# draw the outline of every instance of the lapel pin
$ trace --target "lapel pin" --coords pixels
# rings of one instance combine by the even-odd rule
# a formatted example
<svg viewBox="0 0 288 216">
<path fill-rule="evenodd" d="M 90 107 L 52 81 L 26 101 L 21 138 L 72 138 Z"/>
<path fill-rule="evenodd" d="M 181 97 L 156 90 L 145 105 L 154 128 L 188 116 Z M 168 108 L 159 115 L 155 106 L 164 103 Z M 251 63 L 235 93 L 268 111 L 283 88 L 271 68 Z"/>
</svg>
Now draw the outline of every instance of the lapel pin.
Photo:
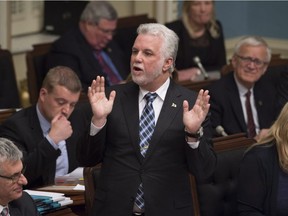
<svg viewBox="0 0 288 216">
<path fill-rule="evenodd" d="M 177 107 L 178 106 L 174 103 L 173 102 L 171 106 L 173 107 Z"/>
</svg>

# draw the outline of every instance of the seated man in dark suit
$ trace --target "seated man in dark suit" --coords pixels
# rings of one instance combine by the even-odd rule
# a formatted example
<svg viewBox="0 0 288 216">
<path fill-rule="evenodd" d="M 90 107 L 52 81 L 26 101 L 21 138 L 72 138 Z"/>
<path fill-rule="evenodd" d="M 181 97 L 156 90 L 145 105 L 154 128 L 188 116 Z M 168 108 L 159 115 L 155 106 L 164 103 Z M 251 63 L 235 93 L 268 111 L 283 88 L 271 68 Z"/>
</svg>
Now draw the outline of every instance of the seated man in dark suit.
<svg viewBox="0 0 288 216">
<path fill-rule="evenodd" d="M 32 216 L 37 216 L 38 214 L 35 204 L 31 197 L 27 193 L 23 191 L 22 186 L 27 184 L 27 180 L 23 174 L 22 153 L 10 140 L 4 138 L 0 138 L 0 215 L 8 215 L 15 216 L 13 215 Z"/>
<path fill-rule="evenodd" d="M 112 85 L 125 80 L 129 73 L 129 62 L 125 61 L 124 54 L 117 44 L 117 43 L 112 40 L 117 24 L 117 13 L 110 3 L 103 1 L 93 1 L 88 3 L 80 18 L 79 26 L 72 29 L 65 34 L 53 44 L 50 52 L 47 57 L 47 70 L 57 65 L 64 65 L 69 67 L 75 71 L 81 80 L 84 91 L 87 91 L 87 87 L 90 86 L 92 81 L 97 75 L 104 76 L 107 81 L 105 85 Z"/>
<path fill-rule="evenodd" d="M 211 96 L 211 117 L 212 125 L 215 129 L 219 126 L 222 126 L 227 134 L 231 134 L 243 132 L 249 137 L 257 139 L 262 135 L 264 135 L 275 119 L 278 113 L 276 103 L 276 84 L 268 79 L 268 76 L 264 75 L 271 59 L 271 51 L 266 42 L 260 37 L 247 36 L 243 38 L 236 44 L 232 61 L 234 72 L 223 77 L 214 83 L 208 88 Z"/>
<path fill-rule="evenodd" d="M 76 157 L 76 143 L 85 123 L 85 119 L 84 112 L 80 112 L 75 106 L 79 98 L 81 90 L 81 83 L 78 77 L 70 68 L 63 66 L 59 66 L 49 70 L 44 80 L 40 90 L 37 104 L 19 111 L 5 121 L 0 128 L 0 133 L 2 137 L 8 138 L 14 142 L 24 154 L 24 164 L 27 166 L 26 175 L 28 182 L 27 188 L 38 187 L 54 183 L 55 176 L 62 176 L 72 171 L 79 166 Z"/>
</svg>

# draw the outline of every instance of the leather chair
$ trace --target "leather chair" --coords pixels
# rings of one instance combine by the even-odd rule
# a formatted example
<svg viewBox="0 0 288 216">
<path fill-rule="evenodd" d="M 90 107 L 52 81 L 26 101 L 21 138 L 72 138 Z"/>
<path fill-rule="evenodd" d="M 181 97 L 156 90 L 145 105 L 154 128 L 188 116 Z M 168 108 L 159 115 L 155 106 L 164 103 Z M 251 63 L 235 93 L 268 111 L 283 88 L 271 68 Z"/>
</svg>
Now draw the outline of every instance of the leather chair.
<svg viewBox="0 0 288 216">
<path fill-rule="evenodd" d="M 193 204 L 195 208 L 194 212 L 194 216 L 237 216 L 237 179 L 238 171 L 243 154 L 248 147 L 255 142 L 253 139 L 246 138 L 244 133 L 236 134 L 225 137 L 221 137 L 213 139 L 214 146 L 217 156 L 217 166 L 213 175 L 207 179 L 195 179 L 192 175 L 190 179 L 193 196 Z"/>
<path fill-rule="evenodd" d="M 42 82 L 47 72 L 46 70 L 45 72 L 45 61 L 46 55 L 49 51 L 52 43 L 42 43 L 44 44 L 39 44 L 33 45 L 33 50 L 26 53 L 27 76 L 28 88 L 29 96 L 31 105 L 36 104 L 36 103 L 38 99 L 38 94 L 41 87 Z"/>
<path fill-rule="evenodd" d="M 10 51 L 5 49 L 1 49 L 1 46 L 0 48 L 0 69 L 1 73 L 0 86 L 0 109 L 7 108 L 17 108 L 21 107 L 21 104 L 17 84 L 14 66 L 12 55 Z"/>
</svg>

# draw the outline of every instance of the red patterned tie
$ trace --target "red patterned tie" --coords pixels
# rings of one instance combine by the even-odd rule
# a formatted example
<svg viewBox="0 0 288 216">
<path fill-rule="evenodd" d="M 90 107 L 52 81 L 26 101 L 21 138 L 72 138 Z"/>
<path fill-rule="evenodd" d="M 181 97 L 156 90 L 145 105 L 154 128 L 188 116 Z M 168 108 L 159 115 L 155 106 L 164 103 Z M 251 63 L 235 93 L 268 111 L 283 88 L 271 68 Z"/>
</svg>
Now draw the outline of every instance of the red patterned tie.
<svg viewBox="0 0 288 216">
<path fill-rule="evenodd" d="M 121 81 L 109 66 L 106 62 L 102 55 L 101 56 L 101 52 L 96 52 L 95 50 L 95 56 L 99 63 L 103 71 L 107 76 L 108 80 L 111 86 L 112 85 L 117 84 Z"/>
<path fill-rule="evenodd" d="M 245 95 L 246 97 L 246 103 L 245 101 L 247 116 L 247 121 L 248 137 L 250 138 L 254 138 L 256 136 L 256 132 L 253 116 L 251 107 L 250 98 L 251 92 L 249 89 Z"/>
</svg>

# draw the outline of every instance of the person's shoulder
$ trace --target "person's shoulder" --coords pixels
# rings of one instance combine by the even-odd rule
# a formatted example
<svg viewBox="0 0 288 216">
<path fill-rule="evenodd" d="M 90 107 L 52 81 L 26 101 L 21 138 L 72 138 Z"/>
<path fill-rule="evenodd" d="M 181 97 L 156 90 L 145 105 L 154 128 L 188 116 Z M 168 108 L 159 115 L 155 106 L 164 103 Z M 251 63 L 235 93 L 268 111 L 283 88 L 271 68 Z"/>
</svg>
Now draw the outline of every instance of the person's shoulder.
<svg viewBox="0 0 288 216">
<path fill-rule="evenodd" d="M 68 31 L 64 33 L 56 40 L 52 43 L 52 49 L 61 47 L 61 48 L 65 47 L 69 48 L 73 47 L 78 44 L 79 44 L 79 41 L 85 41 L 85 39 L 80 30 L 78 26 L 72 26 Z"/>
<path fill-rule="evenodd" d="M 9 205 L 13 208 L 14 208 L 18 209 L 21 213 L 21 215 L 26 216 L 34 216 L 38 215 L 37 209 L 35 203 L 32 198 L 27 192 L 23 191 L 21 197 L 15 200 L 10 202 Z M 11 211 L 13 211 L 12 209 Z"/>
<path fill-rule="evenodd" d="M 199 93 L 194 90 L 188 88 L 177 83 L 173 81 L 172 80 L 170 86 L 171 84 L 170 90 L 176 93 L 178 93 L 184 97 L 184 99 L 187 98 L 193 98 L 197 97 L 198 94 Z"/>
<path fill-rule="evenodd" d="M 21 120 L 21 123 L 23 119 L 27 119 L 30 116 L 34 114 L 36 115 L 36 106 L 32 106 L 24 108 L 23 108 L 17 111 L 11 116 L 7 119 L 6 120 L 3 124 L 5 124 L 5 122 L 20 122 Z"/>
<path fill-rule="evenodd" d="M 274 141 L 273 141 L 262 144 L 253 146 L 253 147 L 246 152 L 246 155 L 248 155 L 259 158 L 265 158 L 270 157 L 276 154 L 277 154 L 276 146 Z"/>
</svg>

